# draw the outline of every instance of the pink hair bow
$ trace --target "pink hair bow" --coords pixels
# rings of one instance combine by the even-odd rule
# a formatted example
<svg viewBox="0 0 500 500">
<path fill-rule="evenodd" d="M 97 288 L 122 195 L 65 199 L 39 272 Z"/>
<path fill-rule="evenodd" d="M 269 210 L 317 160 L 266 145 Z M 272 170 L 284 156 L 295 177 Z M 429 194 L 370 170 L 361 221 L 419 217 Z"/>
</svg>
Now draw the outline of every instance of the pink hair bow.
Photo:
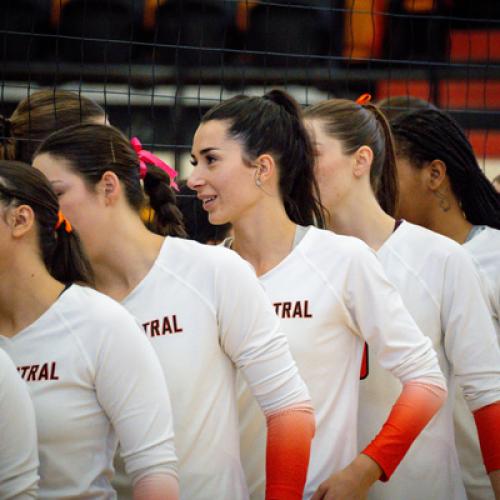
<svg viewBox="0 0 500 500">
<path fill-rule="evenodd" d="M 131 145 L 136 152 L 140 163 L 140 176 L 142 180 L 146 176 L 147 170 L 146 162 L 151 164 L 163 170 L 168 175 L 170 179 L 170 183 L 173 188 L 178 191 L 179 189 L 174 179 L 178 174 L 175 170 L 162 160 L 149 151 L 142 149 L 142 145 L 140 141 L 137 137 L 133 137 L 130 141 Z"/>
</svg>

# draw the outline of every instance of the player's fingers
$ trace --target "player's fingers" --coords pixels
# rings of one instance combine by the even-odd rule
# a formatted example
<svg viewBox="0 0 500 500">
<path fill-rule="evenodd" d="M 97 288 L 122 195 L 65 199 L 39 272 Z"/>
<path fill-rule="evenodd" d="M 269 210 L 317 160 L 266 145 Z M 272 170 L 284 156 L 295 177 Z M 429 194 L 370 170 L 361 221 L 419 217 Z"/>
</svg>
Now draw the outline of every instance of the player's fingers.
<svg viewBox="0 0 500 500">
<path fill-rule="evenodd" d="M 312 500 L 321 500 L 323 499 L 326 492 L 327 492 L 327 489 L 323 482 L 318 488 L 311 499 Z"/>
</svg>

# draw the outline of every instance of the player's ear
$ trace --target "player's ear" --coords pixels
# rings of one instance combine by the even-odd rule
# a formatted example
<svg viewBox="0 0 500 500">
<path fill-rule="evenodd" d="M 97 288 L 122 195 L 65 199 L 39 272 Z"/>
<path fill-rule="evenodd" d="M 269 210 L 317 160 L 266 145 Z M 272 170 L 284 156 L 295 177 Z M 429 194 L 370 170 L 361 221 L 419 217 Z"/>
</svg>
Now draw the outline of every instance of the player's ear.
<svg viewBox="0 0 500 500">
<path fill-rule="evenodd" d="M 446 177 L 446 166 L 444 162 L 440 160 L 433 160 L 425 166 L 427 177 L 427 187 L 432 191 L 436 191 L 443 187 Z"/>
<path fill-rule="evenodd" d="M 115 173 L 111 171 L 106 171 L 102 176 L 97 186 L 97 191 L 103 195 L 106 205 L 110 205 L 114 204 L 119 197 L 121 193 L 121 185 L 119 179 Z"/>
</svg>

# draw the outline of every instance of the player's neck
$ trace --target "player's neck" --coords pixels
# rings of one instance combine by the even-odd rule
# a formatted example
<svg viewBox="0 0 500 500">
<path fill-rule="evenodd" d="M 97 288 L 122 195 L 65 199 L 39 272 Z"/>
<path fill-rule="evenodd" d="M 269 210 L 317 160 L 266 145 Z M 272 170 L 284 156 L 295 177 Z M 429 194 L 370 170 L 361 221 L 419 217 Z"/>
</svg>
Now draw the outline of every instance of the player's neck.
<svg viewBox="0 0 500 500">
<path fill-rule="evenodd" d="M 139 284 L 149 271 L 158 257 L 164 238 L 149 231 L 138 217 L 130 217 L 113 226 L 112 236 L 107 238 L 102 250 L 95 255 L 90 255 L 91 264 L 94 272 L 96 289 L 110 296 L 118 301 L 122 300 Z"/>
<path fill-rule="evenodd" d="M 295 236 L 296 226 L 288 217 L 284 208 L 281 204 L 271 202 L 261 204 L 250 213 L 233 222 L 234 238 L 232 248 L 243 258 L 252 264 L 258 276 L 264 274 L 276 266 L 289 254 L 292 249 Z"/>
<path fill-rule="evenodd" d="M 0 277 L 0 335 L 11 337 L 23 330 L 39 318 L 57 299 L 64 288 L 64 286 L 52 277 L 38 257 L 23 256 L 19 255 L 9 268 L 8 272 L 4 272 Z"/>
<path fill-rule="evenodd" d="M 373 195 L 370 196 L 348 199 L 334 207 L 327 207 L 330 214 L 328 218 L 328 228 L 338 234 L 353 236 L 362 240 L 375 251 L 379 249 L 391 235 L 394 230 L 395 219 L 384 212 Z"/>
<path fill-rule="evenodd" d="M 467 237 L 472 227 L 472 225 L 465 217 L 457 203 L 453 203 L 447 210 L 444 210 L 440 207 L 435 207 L 427 224 L 427 228 L 450 238 L 461 244 L 465 243 Z"/>
</svg>

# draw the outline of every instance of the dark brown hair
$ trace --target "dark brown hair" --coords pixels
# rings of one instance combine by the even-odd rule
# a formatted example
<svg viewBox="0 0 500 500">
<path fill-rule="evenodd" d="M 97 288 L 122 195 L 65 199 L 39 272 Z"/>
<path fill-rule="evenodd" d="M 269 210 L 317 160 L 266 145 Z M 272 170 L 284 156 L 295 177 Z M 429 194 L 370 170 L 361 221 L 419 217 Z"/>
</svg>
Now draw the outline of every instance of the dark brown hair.
<svg viewBox="0 0 500 500">
<path fill-rule="evenodd" d="M 90 99 L 69 91 L 47 89 L 35 92 L 23 99 L 18 105 L 10 118 L 0 117 L 0 140 L 2 144 L 0 148 L 0 159 L 15 160 L 30 163 L 34 152 L 40 143 L 51 133 L 65 127 L 105 117 L 105 111 L 96 103 Z"/>
<path fill-rule="evenodd" d="M 144 190 L 141 185 L 140 178 L 139 160 L 136 153 L 125 136 L 117 128 L 91 123 L 71 126 L 50 135 L 37 149 L 34 156 L 46 153 L 67 161 L 72 169 L 84 179 L 88 187 L 93 190 L 107 170 L 115 173 L 124 187 L 126 197 L 130 206 L 138 212 L 146 205 L 145 192 L 148 197 L 149 204 L 154 211 L 154 217 L 145 224 L 152 231 L 161 235 L 185 236 L 181 213 L 177 207 L 173 190 L 169 187 L 170 179 L 164 171 L 153 165 L 147 165 L 147 172 L 143 180 Z"/>
<path fill-rule="evenodd" d="M 227 120 L 229 124 L 229 135 L 240 142 L 243 148 L 246 162 L 250 164 L 260 155 L 266 153 L 271 154 L 277 163 L 279 171 L 279 188 L 287 215 L 294 222 L 301 225 L 317 225 L 324 228 L 324 212 L 320 200 L 319 190 L 314 175 L 314 158 L 312 145 L 301 119 L 301 109 L 293 98 L 282 90 L 272 90 L 263 97 L 247 96 L 240 95 L 225 101 L 211 108 L 202 118 L 202 123 L 214 120 Z"/>
<path fill-rule="evenodd" d="M 54 278 L 62 283 L 69 284 L 76 282 L 91 283 L 92 279 L 91 268 L 84 254 L 77 234 L 73 231 L 67 233 L 64 223 L 57 228 L 59 206 L 57 198 L 45 176 L 39 171 L 26 164 L 19 162 L 0 160 L 0 203 L 7 207 L 25 205 L 29 205 L 34 212 L 38 232 L 40 253 L 47 269 Z"/>
<path fill-rule="evenodd" d="M 395 159 L 395 150 L 389 123 L 378 107 L 370 103 L 362 105 L 349 100 L 341 99 L 330 99 L 311 106 L 305 109 L 304 114 L 305 119 L 316 119 L 320 121 L 325 133 L 341 142 L 344 154 L 352 154 L 365 144 L 373 150 L 373 160 L 370 172 L 370 180 L 372 188 L 382 209 L 391 216 L 395 214 L 398 203 L 398 196 L 397 173 Z"/>
</svg>

